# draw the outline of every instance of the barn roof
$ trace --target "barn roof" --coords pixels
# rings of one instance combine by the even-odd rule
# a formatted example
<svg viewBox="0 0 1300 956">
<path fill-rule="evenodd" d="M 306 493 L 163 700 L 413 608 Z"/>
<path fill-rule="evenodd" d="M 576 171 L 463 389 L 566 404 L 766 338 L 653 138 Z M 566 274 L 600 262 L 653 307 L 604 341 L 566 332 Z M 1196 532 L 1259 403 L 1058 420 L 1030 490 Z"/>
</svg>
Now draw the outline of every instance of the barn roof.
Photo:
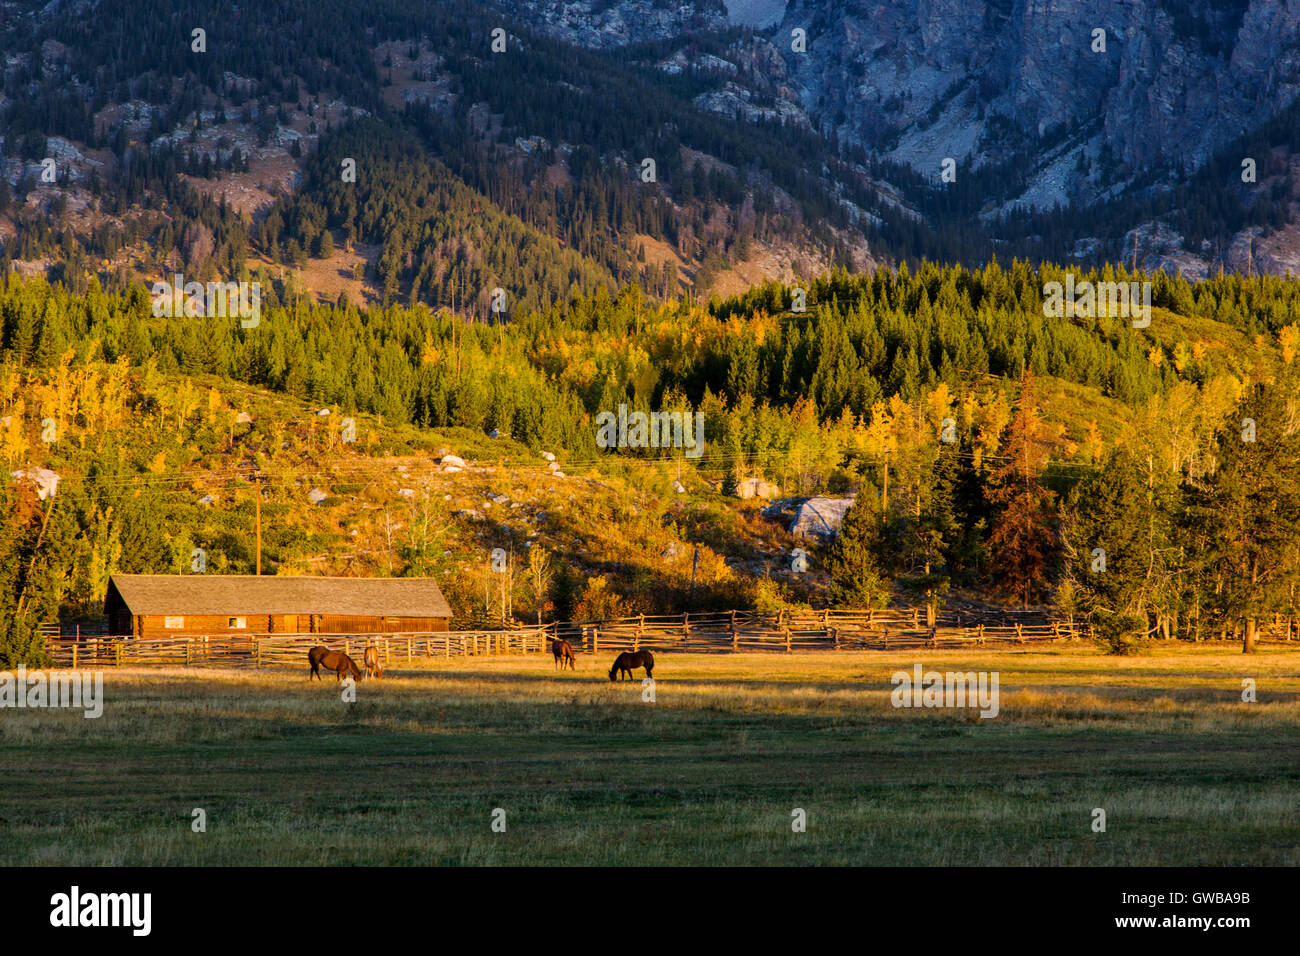
<svg viewBox="0 0 1300 956">
<path fill-rule="evenodd" d="M 111 577 L 110 598 L 114 589 L 133 615 L 318 614 L 419 617 L 451 617 L 451 608 L 433 578 L 355 578 L 315 576 L 175 575 L 116 574 Z"/>
</svg>

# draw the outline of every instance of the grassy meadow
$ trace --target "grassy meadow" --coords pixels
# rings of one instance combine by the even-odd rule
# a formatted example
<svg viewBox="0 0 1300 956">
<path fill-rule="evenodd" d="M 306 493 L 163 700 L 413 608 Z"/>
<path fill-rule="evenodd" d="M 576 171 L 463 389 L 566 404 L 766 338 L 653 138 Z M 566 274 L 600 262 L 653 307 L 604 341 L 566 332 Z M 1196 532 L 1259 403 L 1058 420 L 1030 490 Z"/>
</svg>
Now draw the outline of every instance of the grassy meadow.
<svg viewBox="0 0 1300 956">
<path fill-rule="evenodd" d="M 643 702 L 641 685 L 607 682 L 608 655 L 579 657 L 577 672 L 557 674 L 548 657 L 471 658 L 392 667 L 384 680 L 360 683 L 356 704 L 344 704 L 334 681 L 307 683 L 306 671 L 142 669 L 105 672 L 105 709 L 97 721 L 69 711 L 0 710 L 0 863 L 7 865 L 465 864 L 1294 865 L 1300 862 L 1300 651 L 1271 647 L 1248 659 L 1231 646 L 1174 646 L 1127 659 L 1060 645 L 1032 650 L 774 654 L 658 654 L 656 702 Z M 919 661 L 928 669 L 999 672 L 1001 699 L 999 716 L 981 720 L 974 711 L 894 709 L 889 676 Z M 1240 701 L 1244 677 L 1257 679 L 1258 703 Z M 207 832 L 191 832 L 191 810 L 206 810 Z M 807 811 L 807 832 L 792 833 L 791 811 Z M 1107 810 L 1106 833 L 1091 830 L 1094 807 Z M 492 832 L 493 809 L 505 809 L 506 832 Z"/>
</svg>

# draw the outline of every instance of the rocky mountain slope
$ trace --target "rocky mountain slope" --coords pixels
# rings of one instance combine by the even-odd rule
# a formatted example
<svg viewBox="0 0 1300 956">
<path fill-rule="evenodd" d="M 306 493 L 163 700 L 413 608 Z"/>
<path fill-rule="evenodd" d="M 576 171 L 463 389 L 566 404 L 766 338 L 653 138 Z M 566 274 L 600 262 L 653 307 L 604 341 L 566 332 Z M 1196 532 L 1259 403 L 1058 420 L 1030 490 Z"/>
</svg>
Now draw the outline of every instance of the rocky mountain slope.
<svg viewBox="0 0 1300 956">
<path fill-rule="evenodd" d="M 705 3 L 692 19 L 678 7 L 641 0 L 574 3 L 498 0 L 498 5 L 543 30 L 593 48 L 662 41 L 669 26 L 678 23 L 683 43 L 660 67 L 712 79 L 712 89 L 695 97 L 697 107 L 757 121 L 774 120 L 814 126 L 911 169 L 928 183 L 940 184 L 944 161 L 951 158 L 957 181 L 979 176 L 981 221 L 995 225 L 999 215 L 1069 206 L 1087 208 L 1125 198 L 1135 203 L 1168 191 L 1237 141 L 1287 110 L 1300 90 L 1300 2 L 1268 0 L 1162 2 L 1147 0 L 1076 0 L 1047 4 L 1030 0 L 908 0 L 887 4 L 850 0 L 732 0 L 728 4 L 729 48 L 722 54 L 699 51 L 698 34 L 721 29 L 715 7 Z M 1132 210 L 1122 248 L 1138 240 L 1150 266 L 1185 266 L 1198 275 L 1217 268 L 1282 272 L 1294 265 L 1295 227 L 1255 258 L 1242 252 L 1262 236 L 1235 229 L 1208 249 Z M 1081 228 L 1074 239 L 1088 249 L 1097 236 Z M 1262 165 L 1278 157 L 1245 155 Z"/>
</svg>

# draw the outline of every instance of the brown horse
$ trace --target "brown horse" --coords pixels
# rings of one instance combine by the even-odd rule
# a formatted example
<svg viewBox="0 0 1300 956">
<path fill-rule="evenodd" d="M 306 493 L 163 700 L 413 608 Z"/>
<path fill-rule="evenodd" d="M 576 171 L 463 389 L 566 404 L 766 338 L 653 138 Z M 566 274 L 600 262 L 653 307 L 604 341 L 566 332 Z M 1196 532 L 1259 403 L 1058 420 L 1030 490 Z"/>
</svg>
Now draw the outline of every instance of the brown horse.
<svg viewBox="0 0 1300 956">
<path fill-rule="evenodd" d="M 648 678 L 652 677 L 652 671 L 654 664 L 653 656 L 649 650 L 643 650 L 635 653 L 629 652 L 621 653 L 616 659 L 609 673 L 610 682 L 621 679 L 622 674 L 626 672 L 628 680 L 634 680 L 632 672 L 635 668 L 644 667 Z"/>
<path fill-rule="evenodd" d="M 575 657 L 571 644 L 565 639 L 551 638 L 551 648 L 556 666 L 563 670 L 566 662 L 570 669 L 575 669 Z"/>
<path fill-rule="evenodd" d="M 364 650 L 363 661 L 365 671 L 366 678 L 373 676 L 378 679 L 383 677 L 383 670 L 379 660 L 378 648 L 374 645 L 370 645 Z"/>
<path fill-rule="evenodd" d="M 333 670 L 336 674 L 336 680 L 340 680 L 345 673 L 350 675 L 357 680 L 362 679 L 362 673 L 353 660 L 345 653 L 331 650 L 324 646 L 319 645 L 311 648 L 308 655 L 311 668 L 309 679 L 313 676 L 320 680 L 319 668 L 323 666 L 328 670 Z"/>
</svg>

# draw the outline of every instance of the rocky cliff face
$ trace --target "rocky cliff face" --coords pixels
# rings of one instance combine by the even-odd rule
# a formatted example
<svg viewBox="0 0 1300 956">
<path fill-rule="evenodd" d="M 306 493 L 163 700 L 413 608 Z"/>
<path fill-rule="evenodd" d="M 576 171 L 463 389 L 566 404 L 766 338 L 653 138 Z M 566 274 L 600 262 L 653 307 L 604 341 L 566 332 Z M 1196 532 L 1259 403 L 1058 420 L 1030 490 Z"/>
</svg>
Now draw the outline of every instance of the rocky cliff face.
<svg viewBox="0 0 1300 956">
<path fill-rule="evenodd" d="M 664 0 L 491 0 L 536 28 L 580 45 L 602 49 L 690 34 L 730 32 L 722 57 L 687 41 L 670 57 L 649 66 L 706 79 L 713 88 L 695 98 L 696 107 L 748 119 L 815 127 L 913 169 L 938 184 L 944 159 L 953 159 L 959 177 L 984 172 L 984 223 L 1013 210 L 1048 210 L 1055 206 L 1089 207 L 1143 188 L 1164 191 L 1291 105 L 1300 93 L 1300 0 L 710 0 L 696 5 Z M 1191 249 L 1163 223 L 1126 223 L 1125 250 L 1136 240 L 1147 265 L 1205 275 L 1217 268 L 1283 272 L 1300 262 L 1300 206 L 1290 206 L 1289 223 L 1269 237 L 1247 228 Z M 1094 248 L 1097 240 L 1081 234 L 1077 248 Z"/>
<path fill-rule="evenodd" d="M 808 32 L 808 55 L 788 54 L 806 105 L 848 135 L 929 173 L 944 155 L 975 166 L 1024 155 L 1057 183 L 1055 189 L 1033 177 L 1036 194 L 1025 198 L 1039 205 L 1067 199 L 1083 185 L 1101 192 L 1108 179 L 1167 164 L 1199 165 L 1245 131 L 1255 128 L 1291 102 L 1300 90 L 1300 0 L 1192 0 L 1178 4 L 1138 0 L 908 0 L 887 4 L 817 0 L 792 0 L 776 33 L 781 36 L 802 25 Z M 1072 168 L 1052 169 L 1057 154 L 1069 151 Z"/>
<path fill-rule="evenodd" d="M 488 5 L 498 7 L 533 28 L 570 43 L 592 49 L 607 49 L 629 44 L 669 38 L 693 31 L 721 30 L 728 26 L 726 8 L 721 0 L 590 0 L 488 0 Z"/>
<path fill-rule="evenodd" d="M 735 44 L 736 57 L 762 62 L 769 42 L 784 61 L 749 85 L 788 85 L 801 107 L 822 127 L 934 176 L 947 156 L 969 169 L 1008 161 L 1025 164 L 1026 189 L 1005 199 L 1036 207 L 1103 198 L 1141 171 L 1165 165 L 1195 166 L 1284 107 L 1300 92 L 1300 0 L 889 0 L 726 0 L 730 21 L 720 1 L 692 4 L 670 0 L 497 0 L 498 4 L 538 28 L 580 45 L 602 48 L 743 24 L 768 24 Z M 736 106 L 746 99 L 735 77 L 720 78 L 718 94 L 702 103 Z M 796 29 L 806 34 L 805 52 L 794 50 Z"/>
</svg>

